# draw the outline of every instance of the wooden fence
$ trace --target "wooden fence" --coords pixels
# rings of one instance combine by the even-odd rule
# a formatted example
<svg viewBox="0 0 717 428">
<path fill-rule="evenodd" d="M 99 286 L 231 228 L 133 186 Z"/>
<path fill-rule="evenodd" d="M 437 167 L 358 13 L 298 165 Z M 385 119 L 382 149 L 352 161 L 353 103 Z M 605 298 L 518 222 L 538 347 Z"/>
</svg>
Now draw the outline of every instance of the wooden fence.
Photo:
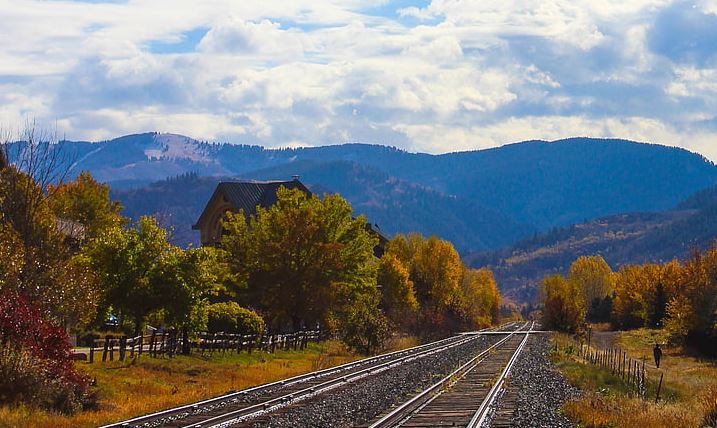
<svg viewBox="0 0 717 428">
<path fill-rule="evenodd" d="M 656 373 L 653 380 L 646 367 L 645 359 L 641 360 L 636 360 L 628 356 L 627 352 L 618 348 L 595 349 L 580 343 L 579 356 L 583 358 L 586 362 L 596 365 L 611 371 L 613 375 L 620 377 L 630 390 L 638 396 L 644 399 L 648 399 L 648 389 L 651 389 L 654 394 L 656 402 L 659 401 L 662 385 L 664 373 L 659 371 L 659 381 Z"/>
<path fill-rule="evenodd" d="M 321 339 L 321 333 L 317 331 L 303 331 L 287 334 L 274 334 L 246 335 L 223 333 L 199 333 L 197 340 L 187 342 L 186 347 L 184 340 L 178 332 L 174 330 L 163 332 L 153 332 L 149 335 L 130 337 L 122 336 L 118 337 L 108 336 L 94 340 L 89 352 L 89 362 L 93 363 L 97 358 L 103 361 L 114 361 L 115 357 L 120 361 L 144 354 L 153 357 L 172 357 L 178 354 L 196 352 L 203 354 L 242 352 L 264 351 L 274 353 L 277 349 L 292 350 L 305 349 L 309 342 L 315 342 Z"/>
</svg>

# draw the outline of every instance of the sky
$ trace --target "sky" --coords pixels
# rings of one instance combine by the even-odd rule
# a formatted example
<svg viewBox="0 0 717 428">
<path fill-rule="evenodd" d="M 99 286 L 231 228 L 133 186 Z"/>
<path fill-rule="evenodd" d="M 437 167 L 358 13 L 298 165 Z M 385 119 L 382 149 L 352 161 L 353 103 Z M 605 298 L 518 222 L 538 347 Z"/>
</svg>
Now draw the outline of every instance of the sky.
<svg viewBox="0 0 717 428">
<path fill-rule="evenodd" d="M 5 129 L 17 128 L 29 119 L 51 126 L 68 139 L 101 140 L 144 131 L 173 132 L 204 140 L 278 147 L 310 146 L 355 142 L 375 143 L 432 153 L 486 148 L 529 139 L 556 139 L 573 136 L 614 137 L 684 147 L 717 161 L 717 0 L 435 0 L 431 1 L 331 0 L 292 1 L 288 0 L 118 0 L 112 1 L 0 0 L 0 126 Z"/>
</svg>

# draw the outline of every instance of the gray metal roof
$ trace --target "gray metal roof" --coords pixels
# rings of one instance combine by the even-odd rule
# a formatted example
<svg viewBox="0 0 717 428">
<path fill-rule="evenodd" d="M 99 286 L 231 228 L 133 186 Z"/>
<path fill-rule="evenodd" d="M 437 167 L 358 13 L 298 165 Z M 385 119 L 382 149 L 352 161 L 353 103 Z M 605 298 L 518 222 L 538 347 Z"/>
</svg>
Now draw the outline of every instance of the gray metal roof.
<svg viewBox="0 0 717 428">
<path fill-rule="evenodd" d="M 272 206 L 277 201 L 277 192 L 279 187 L 283 186 L 288 189 L 293 189 L 297 188 L 311 195 L 310 190 L 297 179 L 285 181 L 252 181 L 220 182 L 210 200 L 210 201 L 217 197 L 223 197 L 232 205 L 233 211 L 238 212 L 241 208 L 247 218 L 255 214 L 258 206 L 265 208 Z M 204 220 L 205 213 L 210 205 L 209 203 L 199 218 L 193 228 L 197 228 L 200 223 Z"/>
<path fill-rule="evenodd" d="M 291 180 L 289 181 L 249 182 L 223 182 L 219 183 L 217 190 L 222 192 L 229 202 L 233 205 L 235 210 L 243 209 L 244 213 L 247 218 L 256 213 L 257 206 L 264 208 L 272 206 L 277 200 L 277 192 L 279 187 L 283 186 L 288 189 L 300 189 L 308 194 L 312 194 L 299 180 Z"/>
</svg>

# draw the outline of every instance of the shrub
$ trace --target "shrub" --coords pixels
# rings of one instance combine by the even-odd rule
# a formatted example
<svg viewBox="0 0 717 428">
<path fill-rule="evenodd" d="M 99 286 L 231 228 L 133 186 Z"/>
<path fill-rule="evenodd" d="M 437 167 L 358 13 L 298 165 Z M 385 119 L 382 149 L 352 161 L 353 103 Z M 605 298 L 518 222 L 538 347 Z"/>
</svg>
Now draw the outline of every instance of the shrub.
<svg viewBox="0 0 717 428">
<path fill-rule="evenodd" d="M 3 290 L 0 294 L 0 344 L 2 348 L 0 354 L 0 402 L 19 403 L 71 413 L 89 404 L 88 393 L 88 380 L 76 371 L 71 356 L 71 348 L 66 331 L 45 318 L 40 308 L 30 303 L 25 296 L 13 291 Z"/>
<path fill-rule="evenodd" d="M 378 297 L 370 295 L 359 297 L 355 303 L 349 308 L 344 318 L 340 329 L 341 339 L 345 344 L 363 354 L 370 354 L 379 350 L 383 347 L 389 335 L 388 319 L 378 307 Z"/>
<path fill-rule="evenodd" d="M 218 332 L 246 334 L 260 334 L 264 329 L 264 322 L 261 316 L 251 310 L 242 307 L 235 302 L 224 302 L 209 305 L 207 309 L 208 315 L 208 321 L 207 325 L 210 332 Z"/>
</svg>

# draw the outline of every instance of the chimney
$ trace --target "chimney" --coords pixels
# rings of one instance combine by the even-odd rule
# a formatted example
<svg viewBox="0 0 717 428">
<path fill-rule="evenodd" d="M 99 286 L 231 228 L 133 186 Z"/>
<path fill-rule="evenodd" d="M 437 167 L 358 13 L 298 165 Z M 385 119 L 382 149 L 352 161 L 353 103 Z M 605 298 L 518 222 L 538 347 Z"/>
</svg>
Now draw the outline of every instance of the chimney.
<svg viewBox="0 0 717 428">
<path fill-rule="evenodd" d="M 293 181 L 299 181 L 300 176 L 298 175 L 293 175 L 292 177 Z"/>
</svg>

